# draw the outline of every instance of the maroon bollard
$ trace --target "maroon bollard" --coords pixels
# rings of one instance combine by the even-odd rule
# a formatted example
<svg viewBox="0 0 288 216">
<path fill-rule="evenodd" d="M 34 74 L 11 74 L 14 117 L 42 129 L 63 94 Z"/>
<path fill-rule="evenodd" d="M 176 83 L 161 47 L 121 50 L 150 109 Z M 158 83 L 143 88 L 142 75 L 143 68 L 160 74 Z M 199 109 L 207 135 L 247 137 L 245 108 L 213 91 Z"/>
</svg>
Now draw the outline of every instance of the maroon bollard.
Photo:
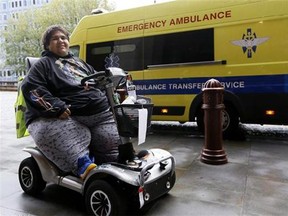
<svg viewBox="0 0 288 216">
<path fill-rule="evenodd" d="M 225 107 L 223 103 L 223 95 L 224 89 L 221 85 L 219 81 L 215 79 L 210 79 L 204 84 L 204 88 L 202 89 L 203 93 L 203 102 L 202 109 L 204 109 L 204 114 L 205 136 L 205 145 L 201 153 L 201 161 L 208 164 L 217 165 L 228 163 L 227 159 L 226 154 L 222 146 L 222 111 Z"/>
</svg>

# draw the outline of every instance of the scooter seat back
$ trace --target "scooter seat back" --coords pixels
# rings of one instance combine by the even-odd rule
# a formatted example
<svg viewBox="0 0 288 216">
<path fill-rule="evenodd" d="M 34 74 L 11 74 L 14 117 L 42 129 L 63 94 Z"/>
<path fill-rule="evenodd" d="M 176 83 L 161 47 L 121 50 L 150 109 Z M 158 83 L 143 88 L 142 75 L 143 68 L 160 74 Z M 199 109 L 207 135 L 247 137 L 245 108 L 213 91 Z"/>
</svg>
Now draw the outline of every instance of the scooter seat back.
<svg viewBox="0 0 288 216">
<path fill-rule="evenodd" d="M 25 61 L 26 63 L 26 70 L 29 71 L 29 69 L 41 58 L 35 57 L 26 57 Z"/>
</svg>

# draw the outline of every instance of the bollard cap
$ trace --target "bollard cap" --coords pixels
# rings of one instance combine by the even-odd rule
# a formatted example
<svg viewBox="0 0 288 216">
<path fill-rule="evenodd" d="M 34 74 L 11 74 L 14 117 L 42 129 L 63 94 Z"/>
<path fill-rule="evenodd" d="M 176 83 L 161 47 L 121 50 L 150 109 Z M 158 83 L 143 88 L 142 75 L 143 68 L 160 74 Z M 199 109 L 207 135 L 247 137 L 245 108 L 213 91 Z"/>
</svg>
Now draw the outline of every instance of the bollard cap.
<svg viewBox="0 0 288 216">
<path fill-rule="evenodd" d="M 202 90 L 212 88 L 219 88 L 223 89 L 223 87 L 219 81 L 213 78 L 205 82 L 204 87 Z"/>
</svg>

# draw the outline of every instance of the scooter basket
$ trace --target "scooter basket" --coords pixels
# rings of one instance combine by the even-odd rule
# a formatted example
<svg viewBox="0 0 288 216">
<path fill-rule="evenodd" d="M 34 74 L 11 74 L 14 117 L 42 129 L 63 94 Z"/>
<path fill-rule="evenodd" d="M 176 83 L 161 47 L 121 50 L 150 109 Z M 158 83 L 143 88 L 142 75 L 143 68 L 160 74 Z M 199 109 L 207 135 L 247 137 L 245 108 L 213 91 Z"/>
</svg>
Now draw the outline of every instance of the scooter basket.
<svg viewBox="0 0 288 216">
<path fill-rule="evenodd" d="M 119 104 L 121 105 L 116 105 L 114 108 L 119 134 L 120 136 L 125 137 L 137 137 L 138 135 L 138 130 L 139 114 L 138 109 L 142 109 L 143 108 L 147 109 L 148 113 L 147 118 L 147 132 L 151 125 L 151 117 L 153 109 L 153 104 Z"/>
</svg>

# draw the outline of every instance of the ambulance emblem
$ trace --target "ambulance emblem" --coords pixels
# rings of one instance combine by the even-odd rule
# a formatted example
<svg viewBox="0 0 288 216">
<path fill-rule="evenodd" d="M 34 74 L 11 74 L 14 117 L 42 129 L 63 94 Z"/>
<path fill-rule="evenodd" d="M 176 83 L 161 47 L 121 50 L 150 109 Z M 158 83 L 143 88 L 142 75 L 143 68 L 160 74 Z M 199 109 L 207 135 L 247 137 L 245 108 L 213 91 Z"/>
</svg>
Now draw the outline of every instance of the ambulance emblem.
<svg viewBox="0 0 288 216">
<path fill-rule="evenodd" d="M 252 53 L 256 53 L 257 46 L 265 42 L 269 39 L 268 37 L 264 37 L 260 38 L 257 37 L 255 31 L 254 34 L 250 28 L 248 28 L 246 34 L 243 34 L 242 39 L 243 40 L 237 40 L 231 41 L 231 43 L 237 46 L 243 47 L 242 48 L 244 54 L 247 53 L 247 58 L 252 58 Z"/>
<path fill-rule="evenodd" d="M 105 64 L 106 62 L 105 67 L 105 68 L 114 67 L 118 67 L 121 65 L 118 63 L 120 59 L 119 59 L 118 55 L 117 57 L 114 53 L 112 53 L 109 55 L 110 56 L 105 58 Z"/>
</svg>

